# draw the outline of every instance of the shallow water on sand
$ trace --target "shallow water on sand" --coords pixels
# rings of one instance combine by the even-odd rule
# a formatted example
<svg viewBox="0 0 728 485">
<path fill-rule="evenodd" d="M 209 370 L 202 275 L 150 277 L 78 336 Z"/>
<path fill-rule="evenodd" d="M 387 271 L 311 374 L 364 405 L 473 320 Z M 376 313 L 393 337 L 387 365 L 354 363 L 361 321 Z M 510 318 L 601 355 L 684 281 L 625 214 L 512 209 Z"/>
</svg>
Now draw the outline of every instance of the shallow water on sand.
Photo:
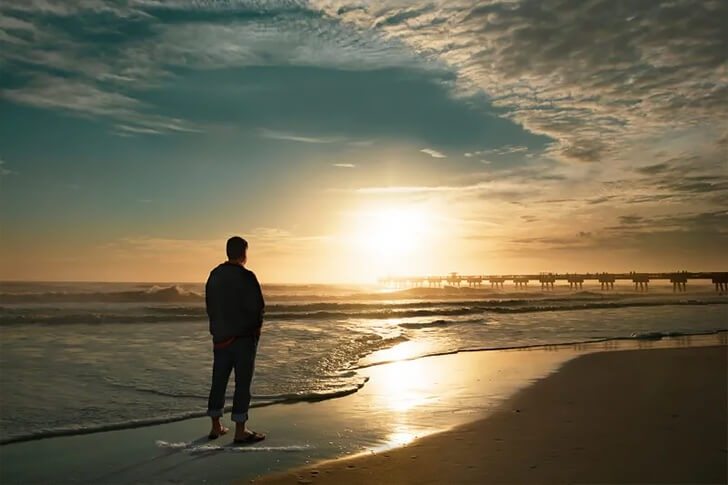
<svg viewBox="0 0 728 485">
<path fill-rule="evenodd" d="M 603 350 L 619 350 L 728 344 L 728 333 L 649 340 L 613 340 L 596 343 L 498 351 L 470 352 L 410 360 L 369 367 L 359 371 L 370 380 L 361 391 L 343 398 L 326 400 L 315 404 L 301 403 L 265 407 L 254 411 L 251 422 L 254 429 L 268 433 L 267 440 L 245 448 L 232 445 L 230 436 L 211 442 L 204 437 L 210 420 L 200 418 L 154 426 L 0 446 L 0 482 L 5 483 L 52 483 L 63 477 L 63 483 L 226 483 L 249 480 L 263 474 L 348 455 L 381 451 L 406 444 L 417 438 L 487 416 L 516 391 L 552 372 L 569 359 L 585 353 Z M 417 454 L 416 443 L 411 453 Z M 37 466 L 40 459 L 45 466 Z"/>
</svg>

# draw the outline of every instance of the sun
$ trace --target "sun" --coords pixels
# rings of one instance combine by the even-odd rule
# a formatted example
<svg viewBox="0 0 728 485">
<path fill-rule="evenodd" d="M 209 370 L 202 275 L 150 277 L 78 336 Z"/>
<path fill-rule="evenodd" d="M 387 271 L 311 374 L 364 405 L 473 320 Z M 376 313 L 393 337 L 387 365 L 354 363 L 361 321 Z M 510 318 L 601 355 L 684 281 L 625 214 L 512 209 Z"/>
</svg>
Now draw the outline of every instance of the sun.
<svg viewBox="0 0 728 485">
<path fill-rule="evenodd" d="M 370 214 L 369 221 L 364 227 L 364 231 L 368 234 L 368 238 L 376 250 L 383 254 L 398 255 L 414 249 L 419 245 L 426 228 L 425 217 L 421 212 L 411 209 L 395 208 L 397 209 L 384 209 Z"/>
<path fill-rule="evenodd" d="M 385 263 L 390 270 L 402 269 L 410 266 L 421 252 L 431 235 L 433 224 L 432 215 L 422 207 L 404 206 L 381 207 L 360 211 L 355 218 L 355 239 L 362 255 L 380 263 Z"/>
</svg>

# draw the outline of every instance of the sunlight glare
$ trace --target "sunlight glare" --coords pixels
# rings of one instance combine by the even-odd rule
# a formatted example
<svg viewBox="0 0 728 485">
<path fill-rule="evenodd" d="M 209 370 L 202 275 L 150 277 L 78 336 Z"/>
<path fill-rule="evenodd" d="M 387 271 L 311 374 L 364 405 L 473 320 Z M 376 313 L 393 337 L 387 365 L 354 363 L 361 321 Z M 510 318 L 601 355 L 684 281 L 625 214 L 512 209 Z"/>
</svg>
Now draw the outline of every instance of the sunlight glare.
<svg viewBox="0 0 728 485">
<path fill-rule="evenodd" d="M 362 228 L 363 236 L 381 256 L 394 255 L 399 255 L 419 247 L 421 240 L 425 235 L 427 227 L 427 218 L 425 212 L 409 208 L 393 208 L 379 210 L 366 214 L 365 222 Z"/>
<path fill-rule="evenodd" d="M 378 276 L 390 273 L 401 273 L 411 271 L 422 271 L 421 267 L 425 257 L 425 250 L 434 238 L 435 219 L 431 211 L 427 211 L 424 207 L 405 205 L 383 206 L 360 211 L 355 216 L 356 229 L 353 235 L 353 241 L 359 255 L 376 264 L 381 272 Z"/>
<path fill-rule="evenodd" d="M 384 378 L 380 384 L 385 390 L 384 395 L 387 396 L 387 402 L 383 404 L 393 411 L 404 413 L 414 408 L 425 404 L 432 401 L 435 397 L 430 394 L 428 387 L 429 380 L 423 372 L 423 368 L 414 361 L 402 361 L 389 365 L 386 381 Z"/>
</svg>

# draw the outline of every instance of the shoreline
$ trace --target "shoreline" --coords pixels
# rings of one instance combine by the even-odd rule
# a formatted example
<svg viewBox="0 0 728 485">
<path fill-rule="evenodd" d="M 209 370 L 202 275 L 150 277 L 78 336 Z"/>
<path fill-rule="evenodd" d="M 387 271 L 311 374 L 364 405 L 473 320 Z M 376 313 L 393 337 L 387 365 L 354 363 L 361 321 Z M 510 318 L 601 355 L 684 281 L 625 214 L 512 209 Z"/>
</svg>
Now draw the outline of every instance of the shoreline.
<svg viewBox="0 0 728 485">
<path fill-rule="evenodd" d="M 723 343 L 714 346 L 587 353 L 566 362 L 558 371 L 516 393 L 489 416 L 434 435 L 427 436 L 395 449 L 331 460 L 281 473 L 262 476 L 253 482 L 262 484 L 313 483 L 566 483 L 603 482 L 624 483 L 724 483 L 728 480 L 727 403 L 728 346 Z"/>
<path fill-rule="evenodd" d="M 342 398 L 312 403 L 303 402 L 254 409 L 251 416 L 251 427 L 268 435 L 264 442 L 251 446 L 234 446 L 231 436 L 208 442 L 209 419 L 204 417 L 147 427 L 52 438 L 0 446 L 0 482 L 9 484 L 50 483 L 62 476 L 65 483 L 229 483 L 241 477 L 250 479 L 263 473 L 286 470 L 312 462 L 354 454 L 369 449 L 395 447 L 411 439 L 462 424 L 487 411 L 510 394 L 549 373 L 580 351 L 570 347 L 547 351 L 530 350 L 474 353 L 426 358 L 365 369 L 360 372 L 371 382 L 358 392 Z M 391 421 L 403 416 L 403 409 L 408 409 L 407 418 L 399 423 L 399 434 L 391 434 Z M 35 466 L 41 456 L 44 467 Z"/>
<path fill-rule="evenodd" d="M 717 336 L 721 342 L 728 343 L 728 330 L 717 330 L 708 332 L 688 333 L 673 332 L 669 333 L 655 332 L 629 337 L 607 337 L 600 339 L 557 343 L 553 344 L 539 344 L 499 347 L 482 347 L 458 349 L 450 351 L 430 353 L 408 357 L 358 364 L 349 370 L 359 372 L 376 367 L 437 357 L 457 355 L 467 353 L 513 351 L 540 351 L 578 347 L 583 351 L 624 350 L 642 346 L 644 342 L 660 345 L 665 344 L 669 347 L 677 344 L 676 340 Z M 156 417 L 123 422 L 116 422 L 80 428 L 56 428 L 32 434 L 16 436 L 0 440 L 0 447 L 29 442 L 62 437 L 69 437 L 157 426 L 202 418 L 206 416 L 206 411 L 190 411 L 179 415 Z M 368 379 L 355 389 L 346 389 L 327 395 L 316 395 L 255 402 L 251 403 L 251 409 L 259 409 L 271 406 L 319 402 L 346 397 L 356 393 L 366 386 Z M 232 407 L 229 403 L 224 410 L 227 414 Z M 608 345 L 602 350 L 595 348 L 602 345 Z"/>
</svg>

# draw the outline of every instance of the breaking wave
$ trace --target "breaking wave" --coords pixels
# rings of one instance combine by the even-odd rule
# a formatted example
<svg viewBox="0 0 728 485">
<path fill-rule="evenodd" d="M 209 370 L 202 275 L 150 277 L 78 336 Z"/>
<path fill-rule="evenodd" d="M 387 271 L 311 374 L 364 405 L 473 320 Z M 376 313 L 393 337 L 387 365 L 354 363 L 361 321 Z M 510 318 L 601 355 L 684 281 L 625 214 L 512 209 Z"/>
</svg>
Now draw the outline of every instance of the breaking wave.
<svg viewBox="0 0 728 485">
<path fill-rule="evenodd" d="M 634 333 L 628 337 L 607 337 L 556 343 L 552 344 L 546 343 L 541 343 L 522 345 L 506 345 L 462 348 L 439 352 L 432 352 L 415 355 L 411 357 L 373 361 L 355 366 L 353 369 L 357 371 L 373 367 L 399 362 L 416 360 L 424 358 L 458 354 L 462 353 L 496 351 L 520 350 L 563 347 L 610 342 L 641 340 L 660 340 L 664 338 L 694 337 L 704 335 L 714 335 L 726 333 L 728 330 L 720 329 L 721 330 L 688 332 L 660 332 Z"/>
<path fill-rule="evenodd" d="M 446 327 L 454 325 L 484 323 L 486 319 L 478 318 L 462 320 L 447 320 L 441 319 L 428 322 L 410 322 L 400 323 L 399 327 L 410 329 L 418 329 L 429 328 Z"/>
<path fill-rule="evenodd" d="M 168 442 L 158 439 L 155 443 L 157 447 L 188 452 L 192 454 L 198 453 L 215 452 L 274 452 L 294 452 L 305 451 L 312 448 L 308 445 L 266 446 L 250 445 L 251 446 L 221 445 L 203 444 L 196 442 Z"/>
<path fill-rule="evenodd" d="M 13 436 L 0 440 L 1 445 L 37 440 L 54 437 L 70 436 L 143 427 L 169 423 L 207 416 L 206 411 L 196 410 L 164 416 L 140 419 L 127 420 L 111 423 L 88 425 L 81 425 L 43 429 L 28 433 Z M 344 397 L 357 392 L 366 384 L 369 378 L 365 378 L 357 385 L 330 391 L 313 392 L 297 394 L 287 394 L 275 396 L 263 396 L 264 400 L 252 401 L 250 408 L 257 408 L 280 404 L 293 404 L 301 402 L 315 402 Z M 232 406 L 225 406 L 225 412 L 231 412 Z M 168 397 L 171 393 L 155 392 Z M 197 396 L 185 396 L 189 397 L 199 397 Z"/>
<path fill-rule="evenodd" d="M 185 289 L 177 285 L 170 286 L 153 286 L 144 290 L 121 291 L 111 292 L 67 292 L 63 291 L 55 292 L 25 293 L 0 293 L 0 304 L 19 303 L 97 302 L 114 303 L 147 302 L 171 302 L 204 301 L 204 296 L 200 293 Z"/>
<path fill-rule="evenodd" d="M 508 314 L 608 309 L 636 307 L 691 306 L 728 304 L 728 300 L 663 298 L 649 301 L 632 300 L 602 301 L 590 301 L 567 299 L 511 300 L 401 303 L 389 304 L 383 303 L 349 304 L 324 303 L 308 305 L 270 305 L 266 311 L 266 321 L 273 324 L 277 321 L 310 320 L 326 321 L 355 319 L 372 320 L 441 317 L 459 317 L 471 315 L 481 315 L 481 319 L 489 313 Z M 0 307 L 0 325 L 25 324 L 115 324 L 164 323 L 205 321 L 207 317 L 203 305 L 192 306 L 150 306 L 130 308 L 123 310 L 98 307 L 86 310 L 77 308 L 72 309 L 41 307 L 22 308 Z M 429 323 L 423 326 L 447 325 L 444 319 L 438 319 L 436 324 Z M 418 328 L 418 324 L 408 324 L 404 328 Z"/>
</svg>

